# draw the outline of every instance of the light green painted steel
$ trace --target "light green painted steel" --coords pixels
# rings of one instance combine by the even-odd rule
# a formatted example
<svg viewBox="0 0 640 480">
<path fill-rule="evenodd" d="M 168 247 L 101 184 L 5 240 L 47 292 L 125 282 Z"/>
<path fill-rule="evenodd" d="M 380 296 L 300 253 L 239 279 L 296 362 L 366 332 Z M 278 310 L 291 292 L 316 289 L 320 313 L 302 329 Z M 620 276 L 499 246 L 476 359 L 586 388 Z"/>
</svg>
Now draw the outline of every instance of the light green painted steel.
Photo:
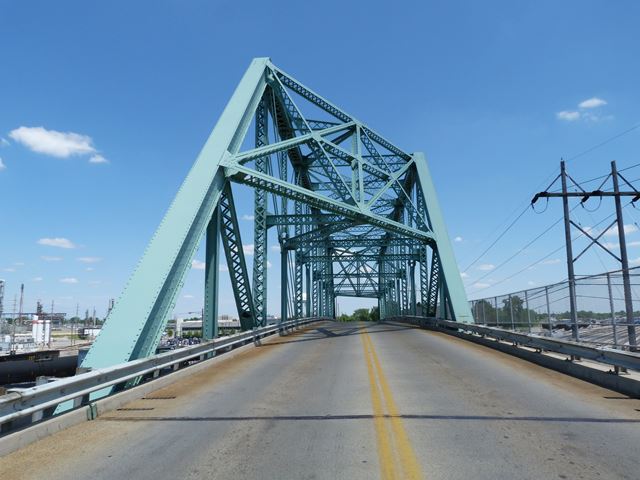
<svg viewBox="0 0 640 480">
<path fill-rule="evenodd" d="M 473 323 L 473 317 L 467 299 L 464 287 L 453 251 L 433 182 L 428 167 L 426 159 L 423 153 L 417 151 L 414 156 L 418 178 L 418 182 L 423 194 L 432 231 L 435 238 L 440 265 L 440 273 L 444 278 L 444 285 L 451 302 L 452 313 L 456 321 L 464 323 Z"/>
<path fill-rule="evenodd" d="M 189 269 L 194 255 L 215 208 L 225 182 L 224 172 L 220 165 L 225 157 L 237 152 L 249 126 L 265 87 L 265 70 L 269 59 L 261 58 L 252 62 L 239 84 L 148 246 L 142 258 L 109 316 L 102 330 L 82 363 L 83 367 L 99 368 L 147 356 L 154 352 L 186 273 Z"/>
<path fill-rule="evenodd" d="M 203 340 L 212 340 L 218 336 L 218 301 L 219 279 L 220 273 L 219 268 L 220 244 L 220 208 L 217 206 L 207 228 L 206 234 L 205 289 L 205 299 L 203 325 Z"/>
<path fill-rule="evenodd" d="M 416 309 L 415 260 L 421 260 L 420 278 L 427 277 L 426 249 L 436 252 L 441 261 L 431 268 L 435 291 L 440 293 L 442 315 L 449 314 L 460 322 L 472 322 L 472 318 L 424 155 L 409 155 L 263 58 L 252 62 L 174 200 L 96 342 L 83 363 L 83 367 L 102 367 L 153 354 L 199 243 L 207 230 L 204 331 L 207 339 L 217 335 L 218 236 L 222 236 L 229 267 L 234 267 L 234 293 L 242 312 L 254 310 L 242 325 L 244 329 L 266 320 L 267 227 L 276 226 L 282 249 L 281 318 L 303 315 L 303 283 L 307 292 L 306 311 L 333 317 L 336 295 L 378 297 L 381 318 Z M 229 181 L 246 185 L 256 190 L 254 238 L 253 301 L 241 244 Z M 256 126 L 255 149 L 240 151 L 251 123 Z M 329 119 L 307 119 L 309 103 L 333 117 Z M 289 252 L 294 250 L 293 271 L 289 276 Z M 407 272 L 411 272 L 411 298 L 408 297 Z M 267 212 L 269 196 L 273 201 L 274 215 Z M 227 195 L 219 201 L 224 188 Z M 303 282 L 303 264 L 307 275 Z M 290 213 L 292 200 L 295 214 Z"/>
<path fill-rule="evenodd" d="M 286 182 L 237 164 L 229 157 L 225 163 L 227 167 L 227 176 L 232 177 L 234 181 L 266 190 L 278 195 L 305 202 L 309 204 L 344 216 L 355 221 L 367 223 L 410 237 L 425 241 L 433 239 L 432 233 L 416 229 L 371 212 L 365 208 L 361 208 L 332 199 L 320 194 Z"/>
</svg>

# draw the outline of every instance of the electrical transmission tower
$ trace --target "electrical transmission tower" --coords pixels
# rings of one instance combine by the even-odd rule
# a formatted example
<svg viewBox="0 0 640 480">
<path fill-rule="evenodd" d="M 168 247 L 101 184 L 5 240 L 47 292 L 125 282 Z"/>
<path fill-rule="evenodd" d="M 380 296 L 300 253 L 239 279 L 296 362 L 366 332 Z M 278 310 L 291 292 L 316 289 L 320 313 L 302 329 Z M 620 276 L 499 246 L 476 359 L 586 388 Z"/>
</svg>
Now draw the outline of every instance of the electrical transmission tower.
<svg viewBox="0 0 640 480">
<path fill-rule="evenodd" d="M 241 327 L 246 330 L 267 324 L 268 230 L 275 229 L 279 243 L 281 272 L 281 322 L 300 317 L 334 317 L 336 296 L 372 297 L 378 300 L 381 319 L 415 312 L 418 296 L 426 314 L 468 322 L 473 320 L 425 158 L 422 153 L 408 154 L 363 123 L 314 92 L 262 57 L 251 63 L 161 223 L 83 363 L 83 367 L 103 367 L 153 354 L 176 302 L 176 298 L 201 240 L 205 237 L 205 299 L 203 335 L 206 340 L 217 336 L 217 318 L 220 242 L 228 269 Z M 235 205 L 233 184 L 248 186 L 254 191 L 254 236 L 251 266 L 245 256 Z M 419 274 L 419 288 L 414 279 Z"/>
<path fill-rule="evenodd" d="M 541 198 L 561 198 L 563 202 L 564 222 L 566 249 L 572 334 L 574 340 L 579 340 L 574 263 L 589 249 L 595 245 L 604 250 L 621 264 L 624 294 L 626 322 L 629 345 L 633 351 L 637 348 L 636 330 L 633 314 L 633 302 L 629 272 L 629 265 L 622 207 L 621 197 L 632 197 L 631 203 L 635 203 L 640 197 L 640 193 L 617 169 L 615 160 L 611 162 L 611 172 L 604 179 L 598 188 L 594 190 L 587 191 L 567 173 L 565 162 L 561 160 L 561 171 L 545 191 L 537 193 L 532 200 L 532 206 Z M 613 197 L 615 205 L 616 219 L 599 233 L 587 230 L 571 219 L 569 205 L 569 198 L 581 198 L 580 202 L 583 206 L 591 197 Z M 589 243 L 579 254 L 574 257 L 571 230 L 572 226 L 578 230 L 589 239 Z M 620 251 L 620 255 L 616 254 L 600 240 L 614 225 L 617 229 Z M 561 192 L 550 192 L 551 187 L 560 179 Z M 611 191 L 602 189 L 611 179 Z M 620 181 L 630 189 L 631 190 L 620 190 Z M 572 187 L 576 191 L 569 191 L 569 181 Z M 615 318 L 611 321 L 616 322 Z"/>
</svg>

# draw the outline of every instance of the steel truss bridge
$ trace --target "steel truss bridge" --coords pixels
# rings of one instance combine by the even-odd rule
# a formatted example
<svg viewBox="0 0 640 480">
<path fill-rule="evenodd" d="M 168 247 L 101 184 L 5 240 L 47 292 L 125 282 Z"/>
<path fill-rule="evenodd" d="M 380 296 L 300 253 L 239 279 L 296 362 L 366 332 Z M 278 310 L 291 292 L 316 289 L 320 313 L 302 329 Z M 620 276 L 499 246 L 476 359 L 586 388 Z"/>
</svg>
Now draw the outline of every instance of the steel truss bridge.
<svg viewBox="0 0 640 480">
<path fill-rule="evenodd" d="M 581 343 L 515 330 L 507 330 L 473 322 L 424 154 L 406 152 L 263 58 L 253 60 L 165 216 L 77 374 L 30 388 L 12 389 L 0 397 L 0 471 L 8 478 L 67 479 L 72 471 L 77 478 L 107 479 L 212 478 L 484 479 L 505 478 L 638 478 L 640 399 L 640 353 Z M 203 343 L 154 354 L 195 253 L 204 238 L 206 251 Z M 217 333 L 219 262 L 224 255 L 243 332 L 220 338 Z M 281 262 L 281 317 L 278 325 L 266 325 L 267 260 L 269 229 L 276 231 Z M 339 296 L 376 298 L 383 322 L 335 322 L 335 300 Z M 233 185 L 250 186 L 254 196 L 254 250 L 251 264 L 245 257 L 234 196 L 241 190 Z M 568 381 L 563 373 L 591 382 Z"/>
<path fill-rule="evenodd" d="M 161 223 L 82 365 L 87 368 L 100 368 L 153 355 L 200 242 L 206 238 L 205 296 L 203 338 L 216 338 L 220 250 L 225 255 L 242 330 L 266 326 L 268 229 L 276 229 L 281 255 L 281 322 L 300 317 L 335 317 L 336 296 L 377 298 L 381 318 L 416 313 L 418 301 L 425 315 L 467 323 L 473 321 L 424 154 L 406 152 L 354 117 L 291 77 L 266 58 L 257 58 L 251 63 Z M 232 184 L 246 185 L 254 191 L 254 252 L 251 266 L 244 255 Z"/>
</svg>

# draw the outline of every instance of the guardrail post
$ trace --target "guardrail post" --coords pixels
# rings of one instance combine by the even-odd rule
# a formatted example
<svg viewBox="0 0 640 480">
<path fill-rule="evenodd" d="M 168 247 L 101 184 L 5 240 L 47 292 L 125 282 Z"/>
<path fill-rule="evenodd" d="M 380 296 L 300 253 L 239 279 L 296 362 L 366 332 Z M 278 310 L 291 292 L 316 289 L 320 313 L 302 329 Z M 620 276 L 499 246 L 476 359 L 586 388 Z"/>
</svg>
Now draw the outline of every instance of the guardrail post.
<svg viewBox="0 0 640 480">
<path fill-rule="evenodd" d="M 510 293 L 508 297 L 509 299 L 510 312 L 511 326 L 512 330 L 516 331 L 515 330 L 515 326 L 513 312 L 512 296 Z"/>
<path fill-rule="evenodd" d="M 85 405 L 88 405 L 90 402 L 90 395 L 88 395 L 90 394 L 84 395 L 74 398 L 72 402 L 73 406 L 73 409 L 75 409 Z"/>
<path fill-rule="evenodd" d="M 548 286 L 545 286 L 546 307 L 547 311 L 548 327 L 549 331 L 549 335 L 552 336 L 552 326 L 550 308 L 549 295 Z"/>
<path fill-rule="evenodd" d="M 11 431 L 13 427 L 13 422 L 11 421 L 7 421 L 9 422 L 5 422 L 0 425 L 0 434 L 4 434 L 9 432 Z"/>
<path fill-rule="evenodd" d="M 500 326 L 499 319 L 499 315 L 498 302 L 497 295 L 494 299 L 496 315 L 496 327 L 500 328 L 498 327 Z"/>
<path fill-rule="evenodd" d="M 529 305 L 528 296 L 528 290 L 525 290 L 525 304 L 527 312 L 528 330 L 530 334 L 532 330 L 531 327 L 531 321 Z"/>
</svg>

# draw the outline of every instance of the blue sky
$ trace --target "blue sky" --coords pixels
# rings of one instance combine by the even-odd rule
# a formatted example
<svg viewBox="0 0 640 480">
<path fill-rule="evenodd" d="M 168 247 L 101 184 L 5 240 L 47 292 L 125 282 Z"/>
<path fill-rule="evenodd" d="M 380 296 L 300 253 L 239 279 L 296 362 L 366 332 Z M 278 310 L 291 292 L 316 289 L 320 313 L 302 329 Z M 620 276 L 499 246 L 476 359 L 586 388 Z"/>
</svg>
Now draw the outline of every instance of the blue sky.
<svg viewBox="0 0 640 480">
<path fill-rule="evenodd" d="M 26 309 L 33 309 L 37 299 L 70 313 L 95 306 L 102 316 L 111 297 L 117 297 L 239 79 L 253 57 L 268 56 L 283 69 L 366 122 L 406 150 L 426 152 L 458 258 L 463 269 L 496 237 L 512 213 L 519 213 L 534 192 L 557 170 L 560 157 L 569 158 L 639 123 L 640 34 L 637 29 L 640 5 L 635 1 L 439 2 L 341 2 L 217 2 L 211 1 L 61 2 L 0 1 L 0 159 L 0 277 L 7 281 L 6 308 L 10 310 L 21 281 L 26 285 Z M 503 267 L 495 268 L 562 215 L 559 201 L 552 201 L 543 214 L 528 212 L 492 250 L 464 274 L 471 298 L 554 282 L 565 278 L 564 250 L 507 281 L 502 281 L 563 244 L 560 224 Z M 613 158 L 622 169 L 639 161 L 640 128 L 568 163 L 575 179 L 587 179 L 607 172 Z M 178 313 L 201 310 L 203 270 L 192 269 L 176 309 Z M 576 266 L 579 273 L 593 273 L 616 267 L 605 255 L 591 253 Z M 271 252 L 269 311 L 278 311 L 278 252 Z M 593 214 L 576 208 L 577 219 L 587 227 L 614 211 L 606 200 Z M 234 313 L 228 280 L 223 276 L 220 313 Z M 633 221 L 640 213 L 626 207 L 630 243 L 640 238 Z M 251 197 L 237 200 L 239 213 L 251 215 Z M 252 222 L 243 221 L 244 243 L 251 243 Z M 359 301 L 340 301 L 342 312 L 355 308 Z M 630 246 L 630 259 L 640 259 L 640 246 Z M 640 178 L 640 167 L 628 170 L 631 181 Z"/>
</svg>

